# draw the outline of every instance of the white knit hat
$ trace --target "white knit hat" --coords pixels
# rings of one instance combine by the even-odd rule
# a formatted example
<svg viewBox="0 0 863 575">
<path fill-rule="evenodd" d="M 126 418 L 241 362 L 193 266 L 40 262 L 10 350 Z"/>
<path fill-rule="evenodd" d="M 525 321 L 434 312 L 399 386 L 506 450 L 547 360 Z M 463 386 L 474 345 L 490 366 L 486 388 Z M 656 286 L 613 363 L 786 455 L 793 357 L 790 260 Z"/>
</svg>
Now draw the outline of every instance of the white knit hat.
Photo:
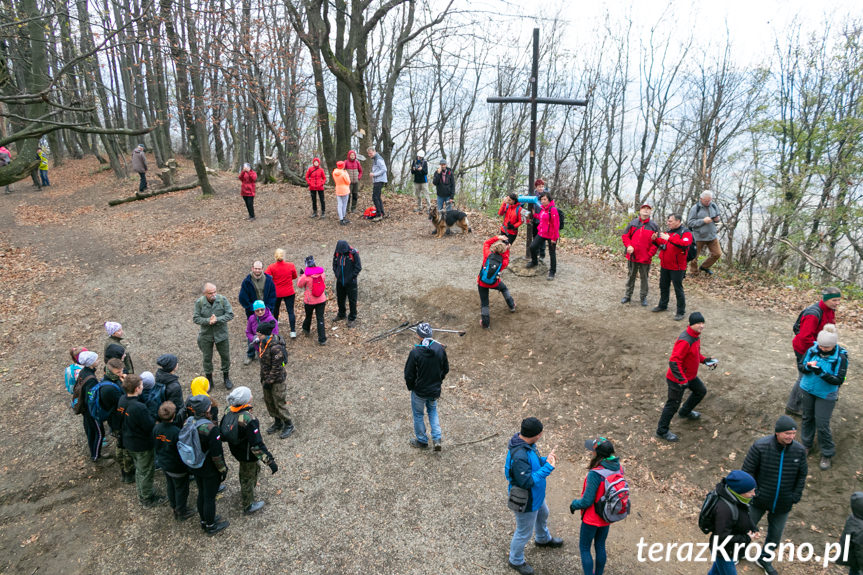
<svg viewBox="0 0 863 575">
<path fill-rule="evenodd" d="M 817 337 L 817 345 L 827 348 L 834 348 L 838 342 L 838 336 L 836 326 L 833 324 L 826 324 Z"/>
</svg>

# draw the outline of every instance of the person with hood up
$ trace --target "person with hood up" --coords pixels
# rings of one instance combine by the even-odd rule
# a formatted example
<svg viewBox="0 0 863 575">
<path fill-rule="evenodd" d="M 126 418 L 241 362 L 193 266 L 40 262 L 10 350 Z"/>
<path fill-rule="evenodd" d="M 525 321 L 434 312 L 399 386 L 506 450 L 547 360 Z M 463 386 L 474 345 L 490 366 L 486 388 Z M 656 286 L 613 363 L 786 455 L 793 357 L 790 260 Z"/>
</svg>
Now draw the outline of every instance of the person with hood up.
<svg viewBox="0 0 863 575">
<path fill-rule="evenodd" d="M 607 558 L 605 545 L 609 530 L 610 523 L 604 520 L 595 510 L 595 505 L 605 493 L 605 478 L 613 473 L 623 473 L 619 458 L 615 455 L 614 444 L 606 438 L 600 437 L 585 441 L 585 447 L 593 453 L 584 482 L 581 498 L 573 500 L 570 505 L 570 512 L 574 514 L 578 510 L 582 511 L 581 517 L 582 521 L 579 539 L 579 549 L 583 572 L 587 574 L 599 575 L 603 574 Z M 591 546 L 595 548 L 595 561 L 591 554 Z"/>
<path fill-rule="evenodd" d="M 285 260 L 285 251 L 279 247 L 274 253 L 275 262 L 268 266 L 265 273 L 272 277 L 276 291 L 276 299 L 274 309 L 272 310 L 274 319 L 278 321 L 280 313 L 281 304 L 283 300 L 288 313 L 288 315 L 291 339 L 296 337 L 295 302 L 295 295 L 294 282 L 298 277 L 296 269 L 293 263 Z"/>
<path fill-rule="evenodd" d="M 281 336 L 274 335 L 273 331 L 275 326 L 273 322 L 264 322 L 257 327 L 257 336 L 259 340 L 260 378 L 266 407 L 269 414 L 274 418 L 274 423 L 266 430 L 269 435 L 281 430 L 279 438 L 284 439 L 290 436 L 295 429 L 290 412 L 287 406 L 286 393 L 286 373 L 287 353 L 284 340 Z"/>
<path fill-rule="evenodd" d="M 350 176 L 345 170 L 345 161 L 338 161 L 337 166 L 332 174 L 335 185 L 335 191 L 337 198 L 337 212 L 340 225 L 346 225 L 350 223 L 346 216 L 350 195 Z"/>
<path fill-rule="evenodd" d="M 840 557 L 847 557 L 847 560 L 839 564 L 844 564 L 849 566 L 849 575 L 863 575 L 863 492 L 858 491 L 852 494 L 850 502 L 852 512 L 847 519 L 840 539 L 840 543 L 842 550 Z"/>
<path fill-rule="evenodd" d="M 510 257 L 510 245 L 506 235 L 501 235 L 487 239 L 483 245 L 483 263 L 477 278 L 477 282 L 481 305 L 481 326 L 487 329 L 490 325 L 489 289 L 494 289 L 501 292 L 510 311 L 514 312 L 516 308 L 515 303 L 507 287 L 500 278 L 500 274 L 508 265 Z"/>
<path fill-rule="evenodd" d="M 266 307 L 263 301 L 257 299 L 253 304 L 253 314 L 248 318 L 247 323 L 246 334 L 248 342 L 246 356 L 242 365 L 249 365 L 254 359 L 258 351 L 258 343 L 256 338 L 257 326 L 264 322 L 273 322 L 275 326 L 273 334 L 278 334 L 278 324 L 273 315 Z"/>
<path fill-rule="evenodd" d="M 347 327 L 353 327 L 357 316 L 358 276 L 362 269 L 360 257 L 357 251 L 344 240 L 338 240 L 333 259 L 333 269 L 336 282 L 336 290 L 338 313 L 333 321 L 339 321 L 347 317 Z M 348 298 L 350 313 L 346 316 L 345 298 Z"/>
<path fill-rule="evenodd" d="M 518 195 L 513 192 L 506 196 L 497 214 L 504 217 L 500 230 L 501 234 L 505 235 L 509 244 L 513 244 L 518 234 L 518 228 L 523 224 L 522 211 L 522 207 L 518 200 Z"/>
<path fill-rule="evenodd" d="M 316 265 L 314 257 L 310 255 L 305 258 L 305 268 L 301 273 L 297 286 L 304 289 L 303 297 L 305 316 L 302 326 L 303 332 L 306 336 L 310 335 L 312 313 L 316 315 L 318 341 L 321 346 L 326 345 L 327 338 L 325 329 L 324 314 L 327 300 L 324 269 Z"/>
<path fill-rule="evenodd" d="M 210 399 L 209 418 L 215 423 L 219 423 L 219 409 L 217 404 L 210 398 L 209 393 L 211 389 L 211 383 L 207 377 L 199 376 L 190 381 L 190 395 L 186 402 L 186 415 L 190 414 L 191 399 L 195 396 L 206 396 Z"/>
<path fill-rule="evenodd" d="M 416 212 L 423 212 L 423 199 L 426 203 L 426 209 L 430 208 L 432 204 L 428 192 L 428 165 L 425 159 L 425 151 L 421 150 L 417 152 L 416 157 L 411 166 L 411 171 L 414 183 L 414 190 L 417 201 L 417 207 Z"/>
<path fill-rule="evenodd" d="M 350 150 L 347 155 L 344 168 L 350 177 L 350 187 L 351 195 L 350 212 L 353 213 L 356 211 L 356 205 L 358 200 L 359 186 L 363 173 L 362 164 L 358 161 L 356 153 L 354 150 Z"/>
<path fill-rule="evenodd" d="M 634 289 L 636 276 L 640 275 L 640 285 L 639 300 L 642 306 L 648 306 L 647 298 L 649 287 L 649 273 L 652 260 L 659 246 L 654 241 L 660 229 L 655 222 L 651 220 L 653 206 L 649 200 L 644 200 L 639 210 L 638 217 L 632 220 L 622 234 L 622 241 L 625 247 L 625 255 L 628 265 L 628 276 L 625 289 L 625 294 L 621 301 L 622 305 L 630 302 Z"/>
<path fill-rule="evenodd" d="M 744 557 L 735 552 L 735 544 L 747 545 L 760 536 L 749 514 L 749 504 L 755 493 L 757 483 L 751 475 L 741 470 L 733 470 L 716 485 L 715 490 L 720 500 L 716 502 L 713 530 L 711 532 L 711 555 L 715 560 L 707 575 L 737 575 L 736 562 Z"/>
<path fill-rule="evenodd" d="M 124 363 L 124 373 L 129 374 L 134 373 L 134 368 L 132 360 L 128 352 L 128 343 L 123 341 L 126 337 L 122 326 L 119 322 L 107 321 L 104 325 L 106 332 L 108 336 L 106 340 L 104 353 L 105 361 L 111 358 L 108 353 L 108 347 L 113 344 L 122 348 L 124 355 L 118 357 L 122 359 Z"/>
<path fill-rule="evenodd" d="M 243 166 L 238 178 L 241 182 L 241 194 L 247 210 L 249 220 L 255 220 L 254 201 L 256 193 L 256 186 L 257 174 L 247 162 Z"/>
<path fill-rule="evenodd" d="M 845 381 L 848 365 L 848 355 L 846 349 L 838 345 L 838 336 L 835 324 L 827 324 L 818 335 L 815 343 L 806 353 L 799 364 L 799 369 L 802 374 L 800 385 L 803 413 L 801 427 L 801 443 L 808 450 L 812 448 L 815 439 L 816 431 L 821 458 L 819 467 L 823 472 L 831 467 L 835 449 L 830 422 L 838 397 L 838 391 Z"/>
<path fill-rule="evenodd" d="M 312 162 L 305 175 L 305 179 L 308 185 L 312 202 L 313 212 L 311 218 L 318 218 L 317 202 L 319 197 L 321 206 L 321 218 L 325 218 L 325 207 L 324 188 L 326 181 L 326 173 L 320 164 L 319 158 L 315 157 Z"/>
<path fill-rule="evenodd" d="M 412 349 L 405 364 L 404 375 L 407 388 L 411 393 L 411 403 L 415 436 L 409 440 L 410 447 L 421 449 L 428 449 L 428 438 L 424 421 L 424 415 L 427 410 L 434 451 L 441 451 L 442 436 L 437 407 L 437 401 L 440 396 L 442 383 L 449 371 L 448 358 L 444 347 L 432 338 L 434 329 L 427 323 L 423 322 L 417 325 L 415 332 L 419 340 Z"/>
<path fill-rule="evenodd" d="M 510 496 L 508 506 L 514 512 L 516 525 L 511 542 L 508 561 L 510 567 L 522 575 L 532 575 L 535 570 L 525 561 L 524 548 L 533 535 L 537 547 L 558 548 L 565 542 L 560 538 L 552 537 L 547 526 L 549 510 L 546 500 L 546 478 L 555 470 L 556 458 L 554 448 L 546 458 L 541 456 L 536 444 L 543 434 L 543 424 L 535 416 L 522 419 L 520 431 L 509 440 L 504 470 Z"/>
<path fill-rule="evenodd" d="M 148 188 L 146 176 L 147 168 L 147 163 L 143 144 L 138 144 L 132 153 L 131 166 L 133 171 L 139 174 L 140 180 L 138 193 L 141 193 Z"/>
<path fill-rule="evenodd" d="M 181 386 L 178 378 L 175 373 L 178 363 L 178 359 L 176 355 L 172 354 L 163 354 L 157 358 L 156 362 L 159 367 L 155 375 L 155 379 L 156 383 L 164 385 L 165 389 L 165 400 L 173 403 L 175 407 L 175 413 L 180 414 L 185 405 Z"/>
<path fill-rule="evenodd" d="M 556 245 L 559 239 L 560 217 L 550 192 L 542 192 L 539 197 L 541 206 L 540 213 L 533 216 L 538 222 L 536 235 L 530 245 L 531 259 L 525 268 L 531 268 L 538 265 L 538 256 L 542 246 L 547 244 L 550 258 L 549 272 L 547 277 L 549 281 L 554 280 L 556 273 Z"/>
</svg>

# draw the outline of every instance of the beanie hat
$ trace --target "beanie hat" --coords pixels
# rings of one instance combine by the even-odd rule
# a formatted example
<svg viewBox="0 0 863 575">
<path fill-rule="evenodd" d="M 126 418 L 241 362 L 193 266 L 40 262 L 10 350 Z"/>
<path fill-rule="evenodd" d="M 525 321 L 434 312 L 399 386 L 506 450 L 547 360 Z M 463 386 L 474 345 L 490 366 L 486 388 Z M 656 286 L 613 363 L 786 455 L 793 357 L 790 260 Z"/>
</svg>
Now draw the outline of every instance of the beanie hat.
<svg viewBox="0 0 863 575">
<path fill-rule="evenodd" d="M 140 374 L 143 386 L 145 390 L 154 388 L 155 383 L 155 379 L 153 374 L 149 371 L 145 371 Z"/>
<path fill-rule="evenodd" d="M 114 358 L 118 359 L 122 359 L 125 353 L 125 349 L 121 345 L 117 344 L 111 344 L 106 347 L 105 356 L 106 361 Z"/>
<path fill-rule="evenodd" d="M 427 322 L 423 322 L 418 324 L 416 328 L 416 332 L 418 336 L 425 338 L 429 338 L 433 337 L 433 330 L 431 326 Z"/>
<path fill-rule="evenodd" d="M 538 436 L 543 431 L 543 425 L 540 420 L 535 417 L 529 417 L 522 420 L 520 433 L 523 437 L 530 438 Z"/>
<path fill-rule="evenodd" d="M 122 330 L 122 325 L 117 322 L 109 321 L 105 322 L 104 326 L 108 335 L 112 336 L 118 331 Z"/>
<path fill-rule="evenodd" d="M 736 493 L 741 495 L 749 492 L 756 488 L 756 480 L 748 473 L 741 470 L 732 470 L 726 478 L 726 483 L 727 487 Z"/>
<path fill-rule="evenodd" d="M 704 323 L 705 319 L 703 315 L 699 312 L 693 312 L 689 317 L 689 326 L 699 323 Z"/>
<path fill-rule="evenodd" d="M 95 364 L 98 359 L 98 355 L 94 352 L 88 351 L 82 351 L 78 356 L 78 363 L 85 367 L 90 367 Z"/>
<path fill-rule="evenodd" d="M 202 416 L 211 408 L 212 403 L 208 395 L 194 395 L 187 401 L 187 407 L 198 417 Z"/>
<path fill-rule="evenodd" d="M 603 437 L 596 438 L 592 438 L 585 441 L 585 446 L 588 450 L 595 451 L 597 455 L 606 458 L 614 454 L 614 446 L 611 441 Z"/>
<path fill-rule="evenodd" d="M 345 165 L 345 162 L 343 161 L 337 161 L 336 164 L 337 168 L 340 169 L 344 169 Z"/>
<path fill-rule="evenodd" d="M 163 354 L 157 358 L 156 364 L 165 371 L 170 372 L 174 370 L 177 366 L 178 360 L 177 356 L 172 354 Z"/>
<path fill-rule="evenodd" d="M 832 288 L 830 292 L 825 291 L 822 295 L 822 300 L 825 301 L 835 298 L 841 298 L 842 296 L 841 292 L 839 292 L 839 290 L 832 291 L 834 290 Z"/>
<path fill-rule="evenodd" d="M 316 267 L 316 262 L 315 264 L 314 256 L 310 255 L 305 258 L 305 266 L 308 267 Z"/>
<path fill-rule="evenodd" d="M 838 342 L 838 336 L 835 324 L 826 324 L 817 336 L 817 345 L 827 348 L 834 348 Z"/>
<path fill-rule="evenodd" d="M 230 406 L 238 407 L 249 403 L 252 397 L 251 390 L 247 387 L 241 386 L 233 389 L 232 392 L 228 395 L 227 400 Z"/>
<path fill-rule="evenodd" d="M 424 150 L 420 150 L 417 152 L 417 156 L 420 158 L 424 158 L 425 156 L 425 152 Z"/>
<path fill-rule="evenodd" d="M 254 311 L 256 311 L 260 309 L 264 309 L 266 307 L 263 301 L 259 300 L 255 300 L 252 305 L 253 312 Z"/>
<path fill-rule="evenodd" d="M 275 327 L 275 322 L 271 321 L 268 321 L 259 323 L 256 332 L 261 334 L 267 336 L 271 335 Z"/>
<path fill-rule="evenodd" d="M 787 415 L 781 415 L 776 422 L 774 432 L 779 433 L 784 432 L 792 430 L 797 430 L 797 426 L 796 422 L 792 418 Z"/>
</svg>

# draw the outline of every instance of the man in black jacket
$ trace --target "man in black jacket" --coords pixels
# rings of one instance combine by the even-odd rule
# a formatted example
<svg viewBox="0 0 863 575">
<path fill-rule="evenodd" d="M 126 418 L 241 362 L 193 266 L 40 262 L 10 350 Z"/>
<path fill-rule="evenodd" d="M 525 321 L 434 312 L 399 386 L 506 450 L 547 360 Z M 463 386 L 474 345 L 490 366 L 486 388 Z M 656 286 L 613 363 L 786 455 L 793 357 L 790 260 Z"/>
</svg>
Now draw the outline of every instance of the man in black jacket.
<svg viewBox="0 0 863 575">
<path fill-rule="evenodd" d="M 139 502 L 146 508 L 156 507 L 167 502 L 167 498 L 153 490 L 154 465 L 153 430 L 155 423 L 154 419 L 146 405 L 140 398 L 143 391 L 143 383 L 139 375 L 129 374 L 124 378 L 123 387 L 126 394 L 119 399 L 117 410 L 123 418 L 122 429 L 122 438 L 124 446 L 133 460 L 135 467 L 135 480 Z"/>
<path fill-rule="evenodd" d="M 336 282 L 336 290 L 338 313 L 334 321 L 345 319 L 346 315 L 345 298 L 349 301 L 350 312 L 347 316 L 347 327 L 353 327 L 357 315 L 358 275 L 362 269 L 360 257 L 357 251 L 344 240 L 339 240 L 336 246 L 333 261 L 333 269 Z"/>
<path fill-rule="evenodd" d="M 775 424 L 774 434 L 756 440 L 750 449 L 743 463 L 742 470 L 753 476 L 758 484 L 755 498 L 751 501 L 750 514 L 753 522 L 756 526 L 766 512 L 768 517 L 768 528 L 764 549 L 761 556 L 756 563 L 769 575 L 776 575 L 777 571 L 773 568 L 771 550 L 775 553 L 775 547 L 780 543 L 785 525 L 792 506 L 800 501 L 805 485 L 808 468 L 806 458 L 806 449 L 798 442 L 794 440 L 797 428 L 795 421 L 787 415 L 782 415 Z"/>
<path fill-rule="evenodd" d="M 411 172 L 413 176 L 415 195 L 417 199 L 417 207 L 416 212 L 422 212 L 423 208 L 423 199 L 427 204 L 427 208 L 431 208 L 431 202 L 427 192 L 428 188 L 428 164 L 424 157 L 426 152 L 419 150 L 417 155 L 411 166 Z"/>
<path fill-rule="evenodd" d="M 437 400 L 440 396 L 442 382 L 450 370 L 445 349 L 440 343 L 432 339 L 433 331 L 429 323 L 420 323 L 416 328 L 416 334 L 420 341 L 410 352 L 404 369 L 404 373 L 407 389 L 411 391 L 411 403 L 416 437 L 410 439 L 410 446 L 424 450 L 429 447 L 424 420 L 424 412 L 428 412 L 429 423 L 435 451 L 441 451 L 441 431 L 437 408 Z"/>
<path fill-rule="evenodd" d="M 188 469 L 180 457 L 177 448 L 177 444 L 179 437 L 179 428 L 173 423 L 176 416 L 176 407 L 172 401 L 167 400 L 158 407 L 158 421 L 153 430 L 153 436 L 156 465 L 163 471 L 166 479 L 167 497 L 172 508 L 175 520 L 184 521 L 197 513 L 187 506 L 190 482 Z"/>
<path fill-rule="evenodd" d="M 105 385 L 99 391 L 98 397 L 96 399 L 104 412 L 110 414 L 107 419 L 112 435 L 116 440 L 116 445 L 114 457 L 120 469 L 122 483 L 135 483 L 134 463 L 128 451 L 124 446 L 122 435 L 122 428 L 123 418 L 117 409 L 119 401 L 124 394 L 122 387 L 123 380 L 126 376 L 123 372 L 124 367 L 122 359 L 115 357 L 106 360 L 105 373 L 103 381 L 111 381 L 115 385 Z"/>
<path fill-rule="evenodd" d="M 445 159 L 441 159 L 440 164 L 433 177 L 433 184 L 436 188 L 437 202 L 437 208 L 440 213 L 444 208 L 448 200 L 455 198 L 455 178 L 452 170 L 447 167 L 447 163 Z"/>
<path fill-rule="evenodd" d="M 163 354 L 157 358 L 156 362 L 159 367 L 155 375 L 156 382 L 165 386 L 165 399 L 174 403 L 175 407 L 176 413 L 180 414 L 184 406 L 183 392 L 178 378 L 174 373 L 177 367 L 178 359 L 176 355 L 172 354 Z"/>
</svg>

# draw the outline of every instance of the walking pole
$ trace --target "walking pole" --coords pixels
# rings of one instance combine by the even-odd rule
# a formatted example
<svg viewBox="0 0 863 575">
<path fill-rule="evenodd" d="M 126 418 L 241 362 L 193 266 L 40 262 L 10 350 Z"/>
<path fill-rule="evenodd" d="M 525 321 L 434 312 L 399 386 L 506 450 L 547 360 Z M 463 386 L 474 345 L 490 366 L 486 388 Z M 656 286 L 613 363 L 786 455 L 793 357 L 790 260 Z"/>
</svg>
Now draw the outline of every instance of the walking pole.
<svg viewBox="0 0 863 575">
<path fill-rule="evenodd" d="M 465 335 L 466 331 L 462 330 L 455 330 L 439 328 L 433 328 L 433 332 L 454 333 L 458 334 L 460 337 Z"/>
<path fill-rule="evenodd" d="M 381 333 L 363 342 L 364 343 L 368 343 L 382 339 L 384 339 L 390 336 L 410 328 L 418 324 L 411 325 L 410 322 L 407 321 L 396 327 Z"/>
</svg>

